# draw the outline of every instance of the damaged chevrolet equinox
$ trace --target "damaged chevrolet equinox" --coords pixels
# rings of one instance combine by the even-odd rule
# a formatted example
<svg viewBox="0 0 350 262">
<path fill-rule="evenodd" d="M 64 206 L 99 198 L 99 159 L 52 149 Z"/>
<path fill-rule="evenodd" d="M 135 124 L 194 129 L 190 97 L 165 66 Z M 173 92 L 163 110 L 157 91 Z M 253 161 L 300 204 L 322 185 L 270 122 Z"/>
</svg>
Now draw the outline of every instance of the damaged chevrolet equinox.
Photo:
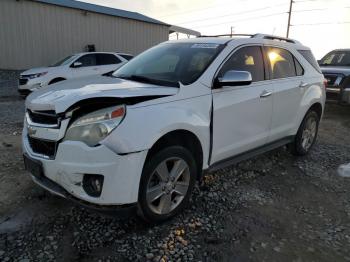
<svg viewBox="0 0 350 262">
<path fill-rule="evenodd" d="M 291 39 L 259 34 L 246 37 L 203 37 L 162 43 L 142 53 L 112 74 L 71 80 L 55 84 L 49 88 L 36 91 L 27 98 L 23 138 L 24 164 L 36 183 L 52 193 L 94 208 L 123 211 L 135 211 L 148 222 L 160 222 L 178 214 L 189 202 L 195 183 L 201 179 L 203 171 L 213 171 L 275 148 L 286 145 L 296 155 L 307 155 L 315 142 L 325 103 L 324 79 L 316 65 L 304 57 L 305 51 L 311 54 L 310 49 Z"/>
</svg>

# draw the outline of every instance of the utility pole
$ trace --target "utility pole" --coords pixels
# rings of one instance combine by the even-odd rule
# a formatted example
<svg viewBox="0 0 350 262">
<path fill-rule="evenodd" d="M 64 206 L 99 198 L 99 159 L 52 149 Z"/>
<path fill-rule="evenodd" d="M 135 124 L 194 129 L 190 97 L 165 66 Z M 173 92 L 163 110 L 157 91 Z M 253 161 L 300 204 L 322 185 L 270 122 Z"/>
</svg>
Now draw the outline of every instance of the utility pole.
<svg viewBox="0 0 350 262">
<path fill-rule="evenodd" d="M 235 27 L 233 26 L 231 26 L 231 38 L 233 36 L 234 30 Z"/>
<path fill-rule="evenodd" d="M 287 33 L 287 39 L 289 36 L 290 26 L 292 11 L 292 9 L 294 1 L 292 0 L 290 0 L 290 6 L 288 14 L 289 14 L 288 18 Z"/>
</svg>

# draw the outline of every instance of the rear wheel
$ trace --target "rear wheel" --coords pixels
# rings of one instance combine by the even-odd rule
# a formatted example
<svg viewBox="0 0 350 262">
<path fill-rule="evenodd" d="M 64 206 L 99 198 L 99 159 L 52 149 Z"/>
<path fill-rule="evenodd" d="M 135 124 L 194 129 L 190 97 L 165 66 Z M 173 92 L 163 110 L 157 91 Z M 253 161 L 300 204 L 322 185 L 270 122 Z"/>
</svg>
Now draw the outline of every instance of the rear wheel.
<svg viewBox="0 0 350 262">
<path fill-rule="evenodd" d="M 315 142 L 317 137 L 320 118 L 318 114 L 314 111 L 309 111 L 304 118 L 300 126 L 297 134 L 294 141 L 290 146 L 291 152 L 295 155 L 302 156 L 308 154 Z"/>
<path fill-rule="evenodd" d="M 195 161 L 191 153 L 186 148 L 179 146 L 171 146 L 160 151 L 153 156 L 150 157 L 144 167 L 140 185 L 139 198 L 139 214 L 146 220 L 150 222 L 158 222 L 163 221 L 177 214 L 188 204 L 195 182 L 197 174 L 197 170 Z"/>
</svg>

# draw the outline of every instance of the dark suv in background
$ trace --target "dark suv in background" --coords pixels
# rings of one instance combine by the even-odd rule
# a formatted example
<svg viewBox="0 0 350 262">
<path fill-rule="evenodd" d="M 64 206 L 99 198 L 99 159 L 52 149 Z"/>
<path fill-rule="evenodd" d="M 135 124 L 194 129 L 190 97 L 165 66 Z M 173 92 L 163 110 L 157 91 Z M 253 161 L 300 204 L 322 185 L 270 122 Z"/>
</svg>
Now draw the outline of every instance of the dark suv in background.
<svg viewBox="0 0 350 262">
<path fill-rule="evenodd" d="M 319 64 L 327 82 L 326 86 L 327 90 L 327 99 L 337 100 L 341 103 L 345 103 L 350 104 L 350 49 L 338 49 L 332 51 L 319 60 Z"/>
</svg>

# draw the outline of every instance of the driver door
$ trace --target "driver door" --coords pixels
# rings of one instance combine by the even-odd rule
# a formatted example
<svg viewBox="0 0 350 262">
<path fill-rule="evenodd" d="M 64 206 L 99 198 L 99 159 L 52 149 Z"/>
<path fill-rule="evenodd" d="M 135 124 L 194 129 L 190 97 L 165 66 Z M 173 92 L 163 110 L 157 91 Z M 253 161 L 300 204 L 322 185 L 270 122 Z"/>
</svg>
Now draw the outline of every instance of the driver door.
<svg viewBox="0 0 350 262">
<path fill-rule="evenodd" d="M 272 114 L 272 104 L 273 90 L 270 81 L 266 81 L 266 76 L 262 48 L 259 46 L 245 46 L 234 52 L 231 56 L 224 64 L 218 73 L 218 77 L 222 77 L 229 70 L 247 71 L 251 73 L 253 82 L 249 85 L 241 86 L 225 86 L 213 89 L 212 93 L 213 97 L 213 140 L 211 164 L 231 157 L 261 146 L 267 143 L 270 130 Z"/>
</svg>

